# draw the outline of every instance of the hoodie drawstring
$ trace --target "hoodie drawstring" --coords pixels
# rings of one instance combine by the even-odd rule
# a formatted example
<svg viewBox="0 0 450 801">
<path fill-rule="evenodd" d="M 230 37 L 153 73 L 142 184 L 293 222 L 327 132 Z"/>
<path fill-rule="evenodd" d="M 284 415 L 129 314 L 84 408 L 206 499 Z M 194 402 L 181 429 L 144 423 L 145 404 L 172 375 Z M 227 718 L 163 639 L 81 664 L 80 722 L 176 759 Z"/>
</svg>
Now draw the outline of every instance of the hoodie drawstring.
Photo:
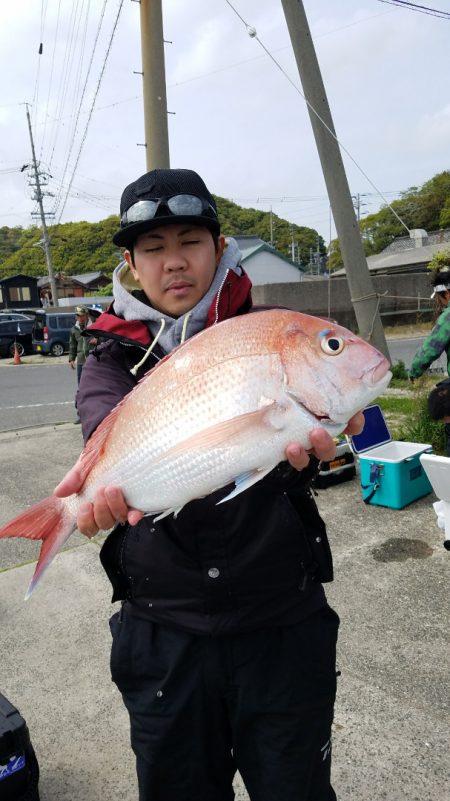
<svg viewBox="0 0 450 801">
<path fill-rule="evenodd" d="M 160 324 L 160 328 L 158 332 L 141 360 L 132 368 L 130 369 L 130 373 L 135 376 L 136 376 L 139 369 L 144 363 L 152 352 L 158 341 L 160 337 L 163 332 L 165 325 L 165 320 L 161 318 Z"/>
<path fill-rule="evenodd" d="M 183 322 L 180 344 L 183 344 L 185 340 L 186 336 L 187 326 L 188 322 L 191 312 L 188 312 L 185 316 Z"/>
</svg>

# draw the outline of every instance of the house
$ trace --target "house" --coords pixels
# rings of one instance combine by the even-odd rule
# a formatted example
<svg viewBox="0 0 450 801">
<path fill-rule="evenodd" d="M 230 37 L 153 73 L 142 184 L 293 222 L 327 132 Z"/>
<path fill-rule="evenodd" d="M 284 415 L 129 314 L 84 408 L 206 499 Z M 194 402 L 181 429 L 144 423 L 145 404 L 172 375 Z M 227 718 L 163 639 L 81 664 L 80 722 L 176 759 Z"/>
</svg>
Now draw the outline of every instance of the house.
<svg viewBox="0 0 450 801">
<path fill-rule="evenodd" d="M 55 281 L 58 299 L 71 298 L 79 299 L 89 295 L 95 294 L 98 290 L 111 283 L 111 278 L 100 271 L 86 273 L 75 275 L 67 275 L 62 272 L 55 273 Z M 38 279 L 38 286 L 41 298 L 42 305 L 48 305 L 51 298 L 50 281 L 47 275 Z"/>
<path fill-rule="evenodd" d="M 303 269 L 269 244 L 257 236 L 243 236 L 234 236 L 242 255 L 242 264 L 254 286 L 276 283 L 292 283 L 301 281 L 303 277 Z"/>
<path fill-rule="evenodd" d="M 394 239 L 392 243 L 381 252 L 366 259 L 370 273 L 375 275 L 406 273 L 423 273 L 427 271 L 427 266 L 437 252 L 444 250 L 450 250 L 450 229 L 428 233 L 422 229 L 411 230 L 411 235 Z M 345 275 L 345 268 L 333 271 L 332 278 Z"/>
<path fill-rule="evenodd" d="M 0 309 L 4 310 L 12 308 L 17 309 L 35 308 L 40 306 L 40 301 L 38 285 L 38 279 L 34 277 L 18 274 L 0 280 Z"/>
</svg>

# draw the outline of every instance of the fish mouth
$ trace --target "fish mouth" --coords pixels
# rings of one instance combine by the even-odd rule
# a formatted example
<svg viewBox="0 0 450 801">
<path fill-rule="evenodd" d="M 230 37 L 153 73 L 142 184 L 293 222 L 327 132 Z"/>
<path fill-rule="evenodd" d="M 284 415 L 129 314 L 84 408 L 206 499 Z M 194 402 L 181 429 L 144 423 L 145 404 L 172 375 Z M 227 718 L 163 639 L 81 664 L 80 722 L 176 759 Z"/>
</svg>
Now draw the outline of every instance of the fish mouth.
<svg viewBox="0 0 450 801">
<path fill-rule="evenodd" d="M 374 401 L 386 388 L 392 378 L 391 370 L 386 372 L 384 367 L 382 377 L 369 386 L 366 386 L 365 391 L 360 396 L 355 406 L 346 409 L 340 414 L 336 413 L 333 417 L 319 412 L 315 412 L 305 406 L 295 394 L 290 391 L 289 395 L 305 416 L 307 416 L 316 427 L 323 427 L 333 438 L 341 433 L 346 427 L 349 421 L 352 417 Z"/>
<path fill-rule="evenodd" d="M 291 392 L 287 393 L 301 411 L 303 415 L 309 419 L 313 427 L 319 427 L 323 428 L 333 437 L 342 432 L 347 424 L 349 418 L 339 420 L 335 420 L 326 415 L 314 412 L 303 404 L 297 396 Z"/>
</svg>

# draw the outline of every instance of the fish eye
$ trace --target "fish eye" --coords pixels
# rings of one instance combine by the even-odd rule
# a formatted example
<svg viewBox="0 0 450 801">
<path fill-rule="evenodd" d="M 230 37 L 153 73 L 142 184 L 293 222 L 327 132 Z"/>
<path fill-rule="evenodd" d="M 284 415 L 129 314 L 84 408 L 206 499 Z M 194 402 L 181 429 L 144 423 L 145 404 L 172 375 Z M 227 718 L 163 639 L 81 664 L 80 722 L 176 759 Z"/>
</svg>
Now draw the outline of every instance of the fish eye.
<svg viewBox="0 0 450 801">
<path fill-rule="evenodd" d="M 328 355 L 337 355 L 342 352 L 345 346 L 345 342 L 343 338 L 335 336 L 322 337 L 320 344 L 323 351 Z"/>
</svg>

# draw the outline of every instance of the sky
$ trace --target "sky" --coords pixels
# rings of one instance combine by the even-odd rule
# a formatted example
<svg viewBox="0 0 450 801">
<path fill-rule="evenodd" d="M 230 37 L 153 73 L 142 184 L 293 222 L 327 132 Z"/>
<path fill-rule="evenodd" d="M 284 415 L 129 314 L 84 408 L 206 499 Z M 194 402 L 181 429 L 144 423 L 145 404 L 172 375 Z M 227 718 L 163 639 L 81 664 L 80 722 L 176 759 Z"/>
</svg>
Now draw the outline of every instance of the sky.
<svg viewBox="0 0 450 801">
<path fill-rule="evenodd" d="M 0 226 L 29 226 L 36 222 L 37 203 L 32 199 L 31 148 L 26 112 L 28 104 L 36 154 L 44 178 L 46 222 L 97 221 L 118 212 L 122 189 L 146 170 L 142 89 L 139 3 L 128 0 L 19 0 L 2 4 L 0 35 Z M 336 235 L 318 154 L 287 27 L 281 0 L 163 0 L 167 102 L 171 166 L 197 170 L 213 193 L 246 206 L 272 212 L 296 224 L 315 228 L 327 244 Z M 419 186 L 439 172 L 450 168 L 450 107 L 448 63 L 450 20 L 374 0 L 303 0 L 338 139 L 344 147 L 343 160 L 351 193 L 359 197 L 361 218 L 413 186 Z M 448 0 L 430 0 L 430 8 L 449 11 Z"/>
</svg>

